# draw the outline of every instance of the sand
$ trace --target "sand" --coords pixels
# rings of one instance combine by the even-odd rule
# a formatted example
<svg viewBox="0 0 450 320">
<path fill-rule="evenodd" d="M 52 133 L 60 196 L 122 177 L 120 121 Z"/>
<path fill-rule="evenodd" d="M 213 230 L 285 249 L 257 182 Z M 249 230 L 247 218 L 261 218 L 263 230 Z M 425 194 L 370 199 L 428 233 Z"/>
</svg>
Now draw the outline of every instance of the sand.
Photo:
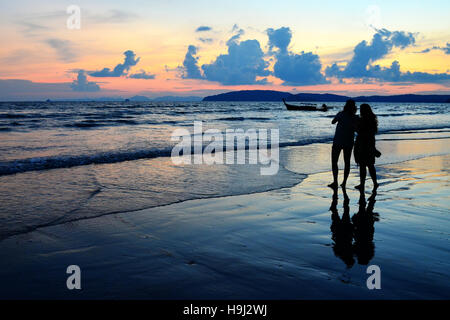
<svg viewBox="0 0 450 320">
<path fill-rule="evenodd" d="M 372 220 L 358 216 L 360 193 L 352 187 L 358 183 L 357 171 L 353 169 L 346 189 L 349 199 L 346 210 L 342 189 L 337 192 L 337 203 L 333 201 L 333 191 L 326 186 L 331 176 L 330 172 L 312 174 L 294 187 L 252 194 L 189 201 L 133 212 L 122 213 L 46 227 L 10 237 L 0 242 L 0 298 L 119 299 L 141 298 L 152 299 L 440 299 L 450 299 L 449 210 L 449 173 L 450 155 L 443 155 L 378 166 L 380 187 L 375 197 Z M 70 265 L 79 265 L 82 271 L 81 290 L 67 290 L 66 285 L 66 268 Z M 369 290 L 366 285 L 368 265 L 379 265 L 381 272 L 381 289 Z M 356 227 L 357 242 L 352 243 L 344 213 Z M 371 184 L 368 180 L 364 197 L 369 205 Z"/>
</svg>

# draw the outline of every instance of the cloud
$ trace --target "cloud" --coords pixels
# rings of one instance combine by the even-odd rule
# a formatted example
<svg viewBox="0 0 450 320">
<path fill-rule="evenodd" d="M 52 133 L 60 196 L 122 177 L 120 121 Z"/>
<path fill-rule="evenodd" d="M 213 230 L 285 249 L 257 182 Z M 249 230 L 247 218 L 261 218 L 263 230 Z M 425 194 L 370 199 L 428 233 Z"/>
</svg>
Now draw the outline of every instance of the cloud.
<svg viewBox="0 0 450 320">
<path fill-rule="evenodd" d="M 204 38 L 200 37 L 199 39 L 198 37 L 198 40 L 204 43 L 210 44 L 211 43 L 214 41 L 212 38 Z"/>
<path fill-rule="evenodd" d="M 77 54 L 76 54 L 71 42 L 68 40 L 63 40 L 55 38 L 53 38 L 45 40 L 45 44 L 46 43 L 55 50 L 61 60 L 65 62 L 72 62 L 77 60 Z"/>
<path fill-rule="evenodd" d="M 23 34 L 28 37 L 35 37 L 39 35 L 44 32 L 47 32 L 51 29 L 47 27 L 37 23 L 31 22 L 29 20 L 25 21 L 19 21 L 18 24 L 20 27 Z"/>
<path fill-rule="evenodd" d="M 421 72 L 412 72 L 408 71 L 403 73 L 400 70 L 400 65 L 398 61 L 393 61 L 390 67 L 381 67 L 378 65 L 372 66 L 369 70 L 370 77 L 380 80 L 390 82 L 400 82 L 423 83 L 435 83 L 448 82 L 450 79 L 450 74 L 442 73 L 437 74 L 433 74 Z"/>
<path fill-rule="evenodd" d="M 227 42 L 227 46 L 229 46 L 234 43 L 236 43 L 245 32 L 244 30 L 239 28 L 238 25 L 235 24 L 232 31 L 237 33 L 231 37 Z"/>
<path fill-rule="evenodd" d="M 289 44 L 291 40 L 292 34 L 290 28 L 286 27 L 282 27 L 276 30 L 272 28 L 267 29 L 266 32 L 269 38 L 269 43 L 268 41 L 269 49 L 271 52 L 274 47 L 277 48 L 282 52 L 287 52 L 287 49 Z"/>
<path fill-rule="evenodd" d="M 415 53 L 427 53 L 431 51 L 433 49 L 434 49 L 434 47 L 432 48 L 427 48 L 421 51 Z"/>
<path fill-rule="evenodd" d="M 17 49 L 5 56 L 0 58 L 0 63 L 7 65 L 11 65 L 24 63 L 33 62 L 35 57 L 36 52 L 26 49 Z"/>
<path fill-rule="evenodd" d="M 140 58 L 135 59 L 137 58 L 134 52 L 130 50 L 124 52 L 125 58 L 123 63 L 121 64 L 117 64 L 115 68 L 111 71 L 110 68 L 105 68 L 100 71 L 97 71 L 89 73 L 91 76 L 96 77 L 119 77 L 123 75 L 126 75 L 129 70 L 132 66 L 134 66 L 139 62 Z"/>
<path fill-rule="evenodd" d="M 318 55 L 308 52 L 303 51 L 299 54 L 294 54 L 288 50 L 292 35 L 290 28 L 286 27 L 283 27 L 275 30 L 271 28 L 267 29 L 266 32 L 269 38 L 268 44 L 269 46 L 269 52 L 275 55 L 276 61 L 274 65 L 274 69 L 273 74 L 280 79 L 284 81 L 283 85 L 312 85 L 328 83 L 321 71 L 322 66 Z M 276 51 L 273 49 L 279 49 Z"/>
<path fill-rule="evenodd" d="M 139 70 L 141 71 L 133 74 L 131 74 L 127 77 L 129 78 L 138 79 L 155 79 L 155 75 L 150 73 L 143 70 Z"/>
<path fill-rule="evenodd" d="M 368 77 L 370 74 L 368 67 L 370 64 L 384 57 L 395 47 L 403 49 L 414 44 L 415 42 L 415 37 L 413 33 L 400 31 L 396 31 L 392 32 L 385 29 L 380 29 L 374 34 L 370 44 L 369 44 L 364 40 L 354 47 L 354 54 L 351 60 L 347 64 L 345 68 L 341 70 L 336 64 L 334 64 L 326 69 L 326 75 L 341 78 L 351 78 Z"/>
<path fill-rule="evenodd" d="M 93 82 L 89 82 L 87 79 L 86 73 L 83 69 L 78 71 L 77 79 L 76 79 L 72 82 L 71 87 L 73 91 L 84 92 L 93 92 L 100 91 L 100 88 L 97 83 Z"/>
<path fill-rule="evenodd" d="M 431 48 L 427 48 L 421 51 L 415 53 L 427 53 L 433 50 L 440 50 L 444 52 L 446 54 L 450 54 L 450 43 L 446 43 L 446 46 L 444 47 L 434 46 Z"/>
<path fill-rule="evenodd" d="M 205 78 L 210 81 L 216 81 L 224 85 L 260 84 L 266 84 L 268 79 L 255 79 L 258 77 L 264 77 L 270 74 L 267 68 L 269 64 L 264 59 L 264 54 L 257 40 L 248 40 L 240 42 L 238 40 L 240 36 L 245 32 L 240 28 L 236 35 L 232 36 L 227 42 L 228 50 L 227 54 L 220 55 L 210 64 L 205 64 L 201 66 Z"/>
<path fill-rule="evenodd" d="M 127 23 L 131 21 L 133 21 L 139 17 L 139 16 L 134 13 L 121 10 L 113 9 L 101 14 L 92 14 L 88 12 L 87 15 L 88 18 L 90 23 L 109 23 L 107 24 L 116 23 Z"/>
<path fill-rule="evenodd" d="M 441 48 L 446 54 L 450 54 L 450 43 L 447 43 L 446 46 L 447 47 Z"/>
<path fill-rule="evenodd" d="M 354 49 L 354 54 L 352 58 L 345 67 L 340 67 L 335 63 L 326 68 L 326 75 L 330 77 L 336 77 L 342 81 L 345 78 L 355 78 L 365 82 L 371 79 L 387 82 L 422 83 L 441 83 L 450 81 L 450 74 L 444 73 L 433 74 L 424 72 L 412 72 L 408 71 L 404 72 L 400 72 L 400 65 L 398 61 L 393 61 L 390 67 L 383 67 L 372 63 L 385 56 L 395 47 L 403 49 L 414 44 L 415 40 L 414 34 L 408 32 L 398 31 L 391 32 L 385 29 L 380 29 L 374 35 L 370 44 L 365 41 L 360 42 Z M 434 49 L 446 49 L 444 48 L 434 47 L 420 51 L 424 53 Z"/>
<path fill-rule="evenodd" d="M 188 45 L 188 50 L 185 56 L 185 58 L 183 62 L 183 67 L 181 67 L 182 74 L 181 77 L 185 79 L 202 79 L 203 77 L 200 71 L 200 69 L 198 65 L 198 57 L 196 57 L 197 53 L 197 47 L 196 47 L 192 45 Z"/>
<path fill-rule="evenodd" d="M 198 65 L 197 48 L 191 45 L 188 49 L 182 67 L 182 78 L 191 79 L 203 79 L 218 82 L 224 85 L 266 84 L 268 75 L 272 74 L 268 68 L 270 63 L 264 59 L 266 55 L 262 50 L 260 44 L 257 40 L 250 40 L 240 41 L 241 36 L 246 32 L 235 24 L 232 29 L 233 34 L 226 43 L 228 50 L 226 54 L 222 54 L 216 57 L 214 61 L 209 64 Z M 292 37 L 291 30 L 285 26 L 277 30 L 271 29 L 267 29 L 267 34 L 269 37 L 269 53 L 275 56 L 276 60 L 273 73 L 277 77 L 284 81 L 284 85 L 309 85 L 329 83 L 321 72 L 321 64 L 318 56 L 310 52 L 308 53 L 303 52 L 296 54 L 289 52 L 288 47 Z"/>
<path fill-rule="evenodd" d="M 197 32 L 201 32 L 210 31 L 212 30 L 212 28 L 208 26 L 199 26 L 195 31 Z"/>
<path fill-rule="evenodd" d="M 283 85 L 312 85 L 329 83 L 321 72 L 321 65 L 319 56 L 309 52 L 306 53 L 302 51 L 300 54 L 277 54 L 277 61 L 274 66 L 274 75 L 284 81 Z"/>
<path fill-rule="evenodd" d="M 224 85 L 259 84 L 267 83 L 267 79 L 257 79 L 257 77 L 265 77 L 271 73 L 267 70 L 268 64 L 264 59 L 264 54 L 257 40 L 248 40 L 240 42 L 239 38 L 244 34 L 244 30 L 235 25 L 233 27 L 234 35 L 226 42 L 228 49 L 228 53 L 219 55 L 214 61 L 209 64 L 203 64 L 200 69 L 198 64 L 197 47 L 190 45 L 183 61 L 183 66 L 179 68 L 182 72 L 181 77 L 187 79 L 203 79 L 218 82 Z"/>
</svg>

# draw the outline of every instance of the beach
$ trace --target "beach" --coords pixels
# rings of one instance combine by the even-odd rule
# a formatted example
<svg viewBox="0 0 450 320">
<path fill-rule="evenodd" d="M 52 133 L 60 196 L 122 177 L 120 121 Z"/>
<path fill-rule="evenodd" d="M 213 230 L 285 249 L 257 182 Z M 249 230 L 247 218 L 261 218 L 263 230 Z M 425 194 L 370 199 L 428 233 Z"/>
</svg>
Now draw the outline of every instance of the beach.
<svg viewBox="0 0 450 320">
<path fill-rule="evenodd" d="M 6 237 L 0 241 L 0 298 L 5 299 L 23 298 L 31 299 L 322 299 L 450 299 L 449 210 L 449 139 L 444 137 L 430 139 L 410 133 L 397 142 L 393 135 L 380 137 L 377 146 L 383 154 L 377 169 L 380 186 L 376 194 L 371 193 L 371 180 L 366 183 L 365 204 L 373 206 L 368 220 L 361 211 L 361 193 L 353 188 L 359 181 L 357 168 L 353 166 L 346 191 L 349 199 L 347 205 L 341 188 L 333 198 L 333 191 L 326 186 L 331 180 L 331 172 L 324 166 L 329 165 L 330 143 L 288 147 L 280 154 L 280 164 L 289 171 L 297 172 L 296 181 L 289 186 L 235 195 L 186 200 L 136 211 L 127 211 L 41 226 Z M 66 267 L 77 264 L 82 270 L 81 290 L 68 290 L 66 286 Z M 368 265 L 378 265 L 381 271 L 381 290 L 369 290 L 366 284 Z M 347 210 L 355 234 L 359 234 L 352 243 L 339 224 Z M 313 155 L 315 150 L 314 172 L 306 174 L 300 159 Z M 366 231 L 361 234 L 361 220 Z"/>
<path fill-rule="evenodd" d="M 427 299 L 427 312 L 450 299 L 450 1 L 374 1 L 370 2 L 332 1 L 72 1 L 17 1 L 2 1 L 0 64 L 0 298 L 15 312 L 25 310 L 47 315 L 67 303 L 66 313 L 85 312 L 81 304 L 102 304 L 97 311 L 131 315 L 139 303 L 148 317 L 168 319 L 234 318 L 287 319 L 304 316 L 309 306 L 314 316 L 328 310 L 335 318 L 339 311 L 348 313 L 363 305 L 364 313 L 393 313 L 382 304 L 412 312 Z M 33 308 L 17 307 L 28 299 Z"/>
</svg>

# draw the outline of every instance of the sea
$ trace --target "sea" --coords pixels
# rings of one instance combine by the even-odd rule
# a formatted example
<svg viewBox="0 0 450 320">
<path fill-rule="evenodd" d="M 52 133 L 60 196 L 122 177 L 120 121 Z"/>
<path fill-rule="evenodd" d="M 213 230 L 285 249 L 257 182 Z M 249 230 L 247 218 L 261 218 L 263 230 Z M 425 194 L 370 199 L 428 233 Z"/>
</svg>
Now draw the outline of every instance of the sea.
<svg viewBox="0 0 450 320">
<path fill-rule="evenodd" d="M 329 151 L 335 128 L 331 122 L 336 113 L 342 110 L 343 103 L 326 103 L 333 108 L 325 112 L 287 111 L 281 102 L 51 102 L 0 102 L 0 239 L 46 226 L 122 212 L 127 212 L 195 199 L 245 194 L 289 187 L 299 183 L 309 174 L 330 170 Z M 279 169 L 276 175 L 266 176 L 260 175 L 260 165 L 248 164 L 175 164 L 171 157 L 172 149 L 177 142 L 170 138 L 176 129 L 185 129 L 193 133 L 194 121 L 201 121 L 204 130 L 215 129 L 224 132 L 228 129 L 279 129 Z M 372 103 L 372 108 L 379 120 L 379 133 L 376 140 L 388 145 L 391 140 L 399 146 L 399 141 L 415 139 L 423 141 L 445 140 L 450 137 L 450 104 L 410 103 Z M 377 163 L 393 163 L 433 155 L 436 151 L 427 148 L 394 152 L 385 147 Z"/>
</svg>

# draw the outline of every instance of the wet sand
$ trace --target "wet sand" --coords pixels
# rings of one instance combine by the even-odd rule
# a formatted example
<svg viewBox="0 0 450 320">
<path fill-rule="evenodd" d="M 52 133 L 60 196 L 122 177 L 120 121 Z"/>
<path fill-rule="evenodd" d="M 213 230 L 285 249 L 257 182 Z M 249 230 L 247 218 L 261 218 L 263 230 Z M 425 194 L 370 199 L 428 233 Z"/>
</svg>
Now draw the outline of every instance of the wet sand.
<svg viewBox="0 0 450 320">
<path fill-rule="evenodd" d="M 293 187 L 253 194 L 188 201 L 134 212 L 121 213 L 45 227 L 0 241 L 0 298 L 56 298 L 121 299 L 138 298 L 161 299 L 450 299 L 450 260 L 449 181 L 450 155 L 442 155 L 377 166 L 380 186 L 376 195 L 371 198 L 371 180 L 366 183 L 365 206 L 360 206 L 360 192 L 352 188 L 358 183 L 357 171 L 353 169 L 347 186 L 348 204 L 340 188 L 335 198 L 331 189 L 326 187 L 332 177 L 330 172 L 314 173 Z M 66 267 L 75 264 L 82 269 L 82 290 L 66 290 Z M 366 285 L 368 265 L 378 265 L 381 270 L 381 290 L 369 290 Z"/>
</svg>

